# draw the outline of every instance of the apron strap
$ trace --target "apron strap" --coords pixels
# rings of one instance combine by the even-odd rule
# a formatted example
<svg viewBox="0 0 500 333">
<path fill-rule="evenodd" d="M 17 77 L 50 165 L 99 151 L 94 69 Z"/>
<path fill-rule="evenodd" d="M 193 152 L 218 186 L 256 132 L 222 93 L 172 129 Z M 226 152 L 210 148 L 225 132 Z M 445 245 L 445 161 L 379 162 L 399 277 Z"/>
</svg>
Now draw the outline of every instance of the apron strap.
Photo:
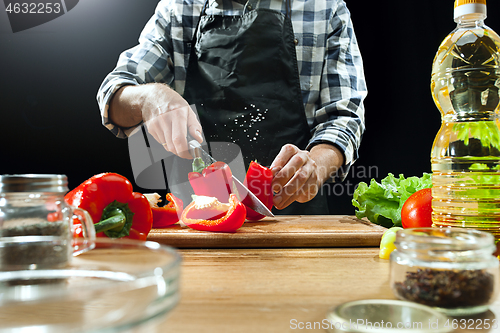
<svg viewBox="0 0 500 333">
<path fill-rule="evenodd" d="M 286 17 L 291 19 L 291 0 L 286 0 Z"/>
<path fill-rule="evenodd" d="M 209 6 L 209 0 L 206 0 L 204 4 L 203 8 L 201 12 L 201 16 L 207 15 L 206 14 L 206 10 Z"/>
</svg>

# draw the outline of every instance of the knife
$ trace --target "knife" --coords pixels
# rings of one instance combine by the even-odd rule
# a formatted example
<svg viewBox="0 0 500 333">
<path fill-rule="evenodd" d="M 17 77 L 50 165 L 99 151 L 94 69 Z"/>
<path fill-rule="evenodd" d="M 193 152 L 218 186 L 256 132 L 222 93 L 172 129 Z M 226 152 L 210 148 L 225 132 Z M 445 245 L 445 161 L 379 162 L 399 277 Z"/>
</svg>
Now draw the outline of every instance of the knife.
<svg viewBox="0 0 500 333">
<path fill-rule="evenodd" d="M 248 198 L 248 202 L 244 203 L 249 207 L 258 213 L 270 217 L 274 217 L 274 215 L 269 208 L 263 204 L 259 198 L 254 194 L 245 186 L 233 175 L 232 176 L 233 185 L 232 188 L 233 192 L 236 196 L 240 202 Z M 204 160 L 208 160 L 211 164 L 217 161 L 213 157 L 204 150 L 198 141 L 194 140 L 190 140 L 188 143 L 190 152 L 193 157 L 199 157 Z"/>
</svg>

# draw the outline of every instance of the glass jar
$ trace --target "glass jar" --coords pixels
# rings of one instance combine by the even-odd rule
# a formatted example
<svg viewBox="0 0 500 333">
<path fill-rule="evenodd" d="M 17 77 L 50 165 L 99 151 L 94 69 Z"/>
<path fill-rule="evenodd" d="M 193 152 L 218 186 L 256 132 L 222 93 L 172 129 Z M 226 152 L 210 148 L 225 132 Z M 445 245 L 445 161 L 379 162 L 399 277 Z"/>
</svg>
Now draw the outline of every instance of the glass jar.
<svg viewBox="0 0 500 333">
<path fill-rule="evenodd" d="M 63 197 L 68 191 L 66 175 L 38 174 L 26 174 L 24 175 L 0 175 L 0 271 L 29 270 L 45 268 L 57 268 L 66 266 L 73 256 L 90 250 L 93 246 L 95 239 L 95 232 L 91 218 L 86 211 L 67 205 Z M 73 242 L 73 231 L 75 218 L 81 225 L 84 237 L 84 242 Z"/>
<path fill-rule="evenodd" d="M 497 295 L 499 286 L 499 259 L 493 255 L 496 248 L 492 234 L 476 230 L 461 228 L 416 228 L 397 231 L 395 243 L 396 250 L 392 252 L 390 258 L 391 266 L 390 283 L 395 296 L 400 299 L 418 303 L 432 307 L 449 315 L 466 315 L 484 312 L 495 299 Z"/>
</svg>

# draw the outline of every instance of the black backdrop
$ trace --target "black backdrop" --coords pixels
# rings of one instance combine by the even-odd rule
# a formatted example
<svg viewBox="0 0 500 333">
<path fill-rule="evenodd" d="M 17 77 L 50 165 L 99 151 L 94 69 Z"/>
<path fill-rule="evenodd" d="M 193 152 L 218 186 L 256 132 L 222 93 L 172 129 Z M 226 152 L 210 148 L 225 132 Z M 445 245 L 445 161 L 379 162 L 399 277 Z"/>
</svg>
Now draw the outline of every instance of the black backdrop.
<svg viewBox="0 0 500 333">
<path fill-rule="evenodd" d="M 140 32 L 154 10 L 158 0 L 81 0 L 78 5 L 66 14 L 50 22 L 28 30 L 12 33 L 4 6 L 0 4 L 0 97 L 0 174 L 25 173 L 62 173 L 68 176 L 70 189 L 96 173 L 111 171 L 122 174 L 134 182 L 129 157 L 127 140 L 117 139 L 102 125 L 95 97 L 97 90 L 105 75 L 113 68 L 120 52 L 136 44 Z M 337 214 L 354 214 L 354 209 L 350 202 L 354 188 L 361 180 L 367 182 L 372 178 L 380 179 L 391 173 L 411 176 L 430 171 L 429 155 L 434 137 L 440 127 L 440 116 L 432 100 L 429 87 L 431 64 L 435 53 L 441 41 L 455 26 L 452 16 L 454 0 L 388 1 L 383 2 L 347 0 L 364 61 L 369 94 L 366 100 L 366 130 L 360 151 L 360 157 L 343 184 L 334 184 L 329 187 L 331 212 Z M 500 33 L 500 3 L 496 0 L 489 0 L 487 25 Z M 147 191 L 136 186 L 137 191 Z"/>
</svg>

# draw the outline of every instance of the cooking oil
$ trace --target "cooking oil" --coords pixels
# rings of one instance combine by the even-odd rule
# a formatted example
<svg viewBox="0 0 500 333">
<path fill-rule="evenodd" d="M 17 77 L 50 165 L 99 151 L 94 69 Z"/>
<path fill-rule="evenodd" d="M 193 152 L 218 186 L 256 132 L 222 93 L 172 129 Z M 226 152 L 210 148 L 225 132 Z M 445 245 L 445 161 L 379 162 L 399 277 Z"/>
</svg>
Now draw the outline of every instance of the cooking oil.
<svg viewBox="0 0 500 333">
<path fill-rule="evenodd" d="M 457 26 L 442 42 L 435 57 L 432 69 L 431 88 L 432 96 L 442 116 L 442 124 L 433 144 L 431 158 L 433 177 L 433 226 L 447 226 L 471 228 L 487 231 L 495 235 L 496 241 L 500 240 L 500 101 L 499 97 L 500 83 L 500 37 L 483 23 L 486 16 L 486 0 L 456 0 L 454 14 Z"/>
</svg>

